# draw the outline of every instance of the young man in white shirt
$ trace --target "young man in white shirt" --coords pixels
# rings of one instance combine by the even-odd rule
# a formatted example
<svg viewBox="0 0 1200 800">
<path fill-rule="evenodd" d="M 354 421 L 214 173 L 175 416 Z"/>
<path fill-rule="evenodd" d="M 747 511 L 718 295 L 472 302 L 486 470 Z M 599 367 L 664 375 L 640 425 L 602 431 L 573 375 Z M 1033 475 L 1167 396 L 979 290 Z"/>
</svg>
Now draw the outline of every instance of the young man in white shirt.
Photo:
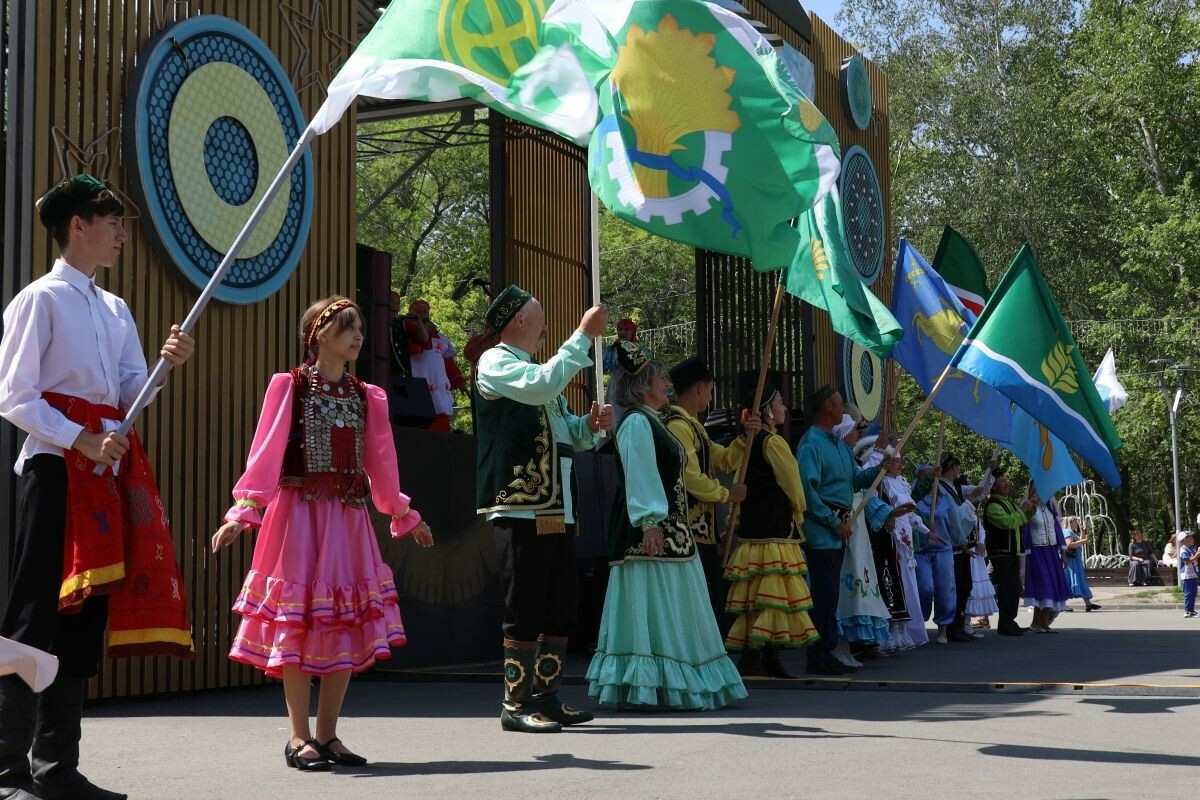
<svg viewBox="0 0 1200 800">
<path fill-rule="evenodd" d="M 0 797 L 9 800 L 114 800 L 126 796 L 94 786 L 78 770 L 82 707 L 86 679 L 97 672 L 108 618 L 108 595 L 83 592 L 74 614 L 59 613 L 69 501 L 67 459 L 87 458 L 87 474 L 96 463 L 110 468 L 128 454 L 131 441 L 106 425 L 92 432 L 73 418 L 75 409 L 127 409 L 148 379 L 145 357 L 129 307 L 119 298 L 95 285 L 95 274 L 117 262 L 125 237 L 122 202 L 102 183 L 90 175 L 78 175 L 55 186 L 39 203 L 39 217 L 59 245 L 62 254 L 50 271 L 20 291 L 4 312 L 4 334 L 0 342 L 0 415 L 28 434 L 14 467 L 19 477 L 19 513 L 12 535 L 9 593 L 4 602 L 0 634 L 58 656 L 60 669 L 54 682 L 38 695 L 14 676 L 0 677 Z M 175 367 L 188 359 L 194 350 L 193 339 L 175 325 L 159 352 Z M 91 536 L 108 532 L 107 522 L 100 517 L 75 526 Z"/>
</svg>

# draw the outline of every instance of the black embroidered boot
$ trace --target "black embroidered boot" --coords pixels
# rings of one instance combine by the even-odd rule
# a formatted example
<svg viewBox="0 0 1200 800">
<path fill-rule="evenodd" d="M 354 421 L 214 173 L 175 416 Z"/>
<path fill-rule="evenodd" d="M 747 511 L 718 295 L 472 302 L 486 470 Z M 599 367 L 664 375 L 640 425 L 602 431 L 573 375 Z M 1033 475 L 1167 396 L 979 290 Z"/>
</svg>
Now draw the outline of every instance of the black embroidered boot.
<svg viewBox="0 0 1200 800">
<path fill-rule="evenodd" d="M 538 643 L 533 672 L 533 702 L 538 711 L 544 716 L 564 726 L 570 726 L 585 723 L 594 719 L 594 715 L 589 711 L 575 709 L 559 701 L 558 690 L 561 681 L 567 653 L 567 637 L 542 637 Z"/>
<path fill-rule="evenodd" d="M 16 675 L 0 676 L 0 797 L 4 800 L 41 800 L 35 791 L 28 754 L 33 741 L 35 716 L 35 695 L 30 687 Z"/>
<path fill-rule="evenodd" d="M 505 692 L 500 719 L 503 730 L 536 733 L 561 732 L 561 725 L 542 714 L 533 702 L 534 665 L 536 642 L 519 642 L 505 639 L 504 644 L 504 659 L 503 668 Z"/>
<path fill-rule="evenodd" d="M 32 749 L 33 774 L 38 796 L 45 800 L 126 800 L 126 794 L 109 791 L 94 785 L 78 771 L 80 752 L 81 722 L 85 685 L 82 679 L 60 674 L 53 683 L 37 697 L 37 718 Z"/>
</svg>

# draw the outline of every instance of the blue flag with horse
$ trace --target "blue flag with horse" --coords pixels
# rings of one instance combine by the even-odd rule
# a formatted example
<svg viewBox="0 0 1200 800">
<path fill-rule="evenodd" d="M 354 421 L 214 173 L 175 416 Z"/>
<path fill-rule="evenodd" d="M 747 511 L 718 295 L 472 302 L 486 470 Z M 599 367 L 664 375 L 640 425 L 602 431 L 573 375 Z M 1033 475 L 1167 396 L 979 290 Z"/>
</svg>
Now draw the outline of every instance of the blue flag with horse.
<svg viewBox="0 0 1200 800">
<path fill-rule="evenodd" d="M 891 306 L 892 313 L 903 327 L 905 334 L 892 351 L 892 356 L 915 380 L 927 394 L 947 366 L 976 316 L 966 309 L 941 277 L 905 238 L 899 244 Z M 958 369 L 949 376 L 933 400 L 934 405 L 977 433 L 1001 443 L 1008 443 L 1011 433 L 1011 402 L 995 389 Z"/>
</svg>

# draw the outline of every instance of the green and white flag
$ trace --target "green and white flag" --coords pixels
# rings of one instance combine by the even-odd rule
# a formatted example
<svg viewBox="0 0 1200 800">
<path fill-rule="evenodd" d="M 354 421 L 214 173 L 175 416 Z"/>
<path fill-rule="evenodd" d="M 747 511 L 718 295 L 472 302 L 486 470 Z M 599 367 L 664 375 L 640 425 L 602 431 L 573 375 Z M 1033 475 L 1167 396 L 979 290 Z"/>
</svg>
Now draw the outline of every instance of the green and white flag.
<svg viewBox="0 0 1200 800">
<path fill-rule="evenodd" d="M 557 133 L 585 145 L 597 121 L 597 98 L 594 86 L 570 47 L 543 48 L 542 23 L 551 0 L 409 0 L 391 3 L 330 84 L 327 97 L 308 127 L 318 135 L 332 128 L 358 96 L 438 102 L 464 98 L 473 99 L 514 118 Z"/>
<path fill-rule="evenodd" d="M 834 331 L 854 341 L 881 358 L 886 358 L 904 335 L 904 329 L 882 301 L 862 283 L 846 245 L 843 216 L 838 193 L 835 187 L 812 209 L 800 217 L 797 227 L 803 241 L 786 273 L 786 288 L 789 293 L 828 312 Z"/>
<path fill-rule="evenodd" d="M 588 148 L 591 187 L 614 214 L 655 234 L 694 246 L 751 258 L 758 270 L 777 270 L 789 264 L 802 241 L 792 223 L 834 185 L 840 168 L 836 133 L 815 106 L 796 88 L 779 53 L 742 17 L 715 4 L 690 0 L 557 0 L 546 17 L 546 41 L 570 47 L 592 75 L 598 89 L 600 118 Z"/>
<path fill-rule="evenodd" d="M 780 269 L 790 263 L 802 240 L 790 221 L 802 215 L 835 184 L 840 166 L 836 133 L 813 104 L 796 87 L 781 57 L 755 29 L 733 12 L 699 0 L 491 0 L 412 0 L 391 5 L 330 85 L 329 96 L 309 127 L 319 134 L 331 128 L 357 95 L 435 101 L 468 98 L 589 147 L 590 183 L 612 213 L 658 235 L 695 246 L 752 258 L 758 270 Z"/>
<path fill-rule="evenodd" d="M 1089 464 L 1111 487 L 1119 487 L 1121 482 L 1114 455 L 1122 445 L 1107 408 L 1092 380 L 1072 335 L 1027 243 L 1023 246 L 950 363 L 1000 391 Z"/>
</svg>

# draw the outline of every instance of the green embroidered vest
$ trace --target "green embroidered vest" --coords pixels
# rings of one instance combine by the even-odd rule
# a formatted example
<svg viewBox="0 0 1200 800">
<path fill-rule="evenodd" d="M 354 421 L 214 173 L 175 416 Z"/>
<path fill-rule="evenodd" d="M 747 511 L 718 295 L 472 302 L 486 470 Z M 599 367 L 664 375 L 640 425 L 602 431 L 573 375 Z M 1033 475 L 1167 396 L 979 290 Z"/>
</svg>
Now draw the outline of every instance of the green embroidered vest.
<svg viewBox="0 0 1200 800">
<path fill-rule="evenodd" d="M 688 520 L 693 539 L 698 544 L 715 544 L 717 540 L 715 504 L 700 500 L 688 492 Z M 701 472 L 706 475 L 711 475 L 711 442 L 708 437 L 696 430 L 697 422 L 685 409 L 673 404 L 668 404 L 659 411 L 659 416 L 664 425 L 674 420 L 681 420 L 687 424 L 698 459 L 698 465 Z"/>
<path fill-rule="evenodd" d="M 635 414 L 640 414 L 649 419 L 657 469 L 668 504 L 668 515 L 658 525 L 662 532 L 665 550 L 661 556 L 649 556 L 642 547 L 643 531 L 630 522 L 626 498 L 626 478 L 618 447 L 614 447 L 619 465 L 617 486 L 610 518 L 609 539 L 609 563 L 618 563 L 632 558 L 648 559 L 652 558 L 671 561 L 684 560 L 695 556 L 696 548 L 688 524 L 687 497 L 683 476 L 683 453 L 678 442 L 654 415 L 641 408 L 629 409 L 618 425 L 618 429 Z"/>
<path fill-rule="evenodd" d="M 483 394 L 475 384 L 475 415 L 478 434 L 476 468 L 477 493 L 476 502 L 478 514 L 511 511 L 532 511 L 540 515 L 563 515 L 563 502 L 559 456 L 571 456 L 571 448 L 558 446 L 550 421 L 548 406 L 526 404 L 503 397 L 491 397 Z M 557 397 L 553 403 L 562 403 Z"/>
</svg>

